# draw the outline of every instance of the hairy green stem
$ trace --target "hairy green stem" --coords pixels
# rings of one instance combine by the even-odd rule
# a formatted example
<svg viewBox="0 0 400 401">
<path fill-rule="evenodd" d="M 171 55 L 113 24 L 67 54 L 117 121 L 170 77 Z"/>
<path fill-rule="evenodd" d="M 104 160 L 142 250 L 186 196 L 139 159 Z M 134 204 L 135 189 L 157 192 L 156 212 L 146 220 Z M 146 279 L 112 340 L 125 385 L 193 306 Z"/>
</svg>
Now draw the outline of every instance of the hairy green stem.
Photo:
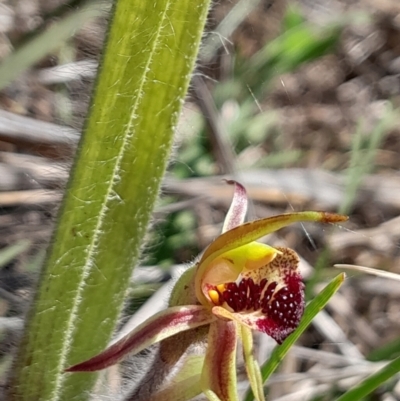
<svg viewBox="0 0 400 401">
<path fill-rule="evenodd" d="M 64 373 L 65 368 L 98 352 L 106 346 L 115 327 L 149 221 L 167 163 L 175 128 L 197 54 L 210 0 L 156 0 L 149 2 L 138 0 L 118 0 L 115 4 L 91 107 L 67 191 L 52 247 L 49 252 L 33 307 L 29 315 L 10 384 L 9 399 L 15 401 L 35 400 L 48 401 L 88 399 L 96 374 Z"/>
</svg>

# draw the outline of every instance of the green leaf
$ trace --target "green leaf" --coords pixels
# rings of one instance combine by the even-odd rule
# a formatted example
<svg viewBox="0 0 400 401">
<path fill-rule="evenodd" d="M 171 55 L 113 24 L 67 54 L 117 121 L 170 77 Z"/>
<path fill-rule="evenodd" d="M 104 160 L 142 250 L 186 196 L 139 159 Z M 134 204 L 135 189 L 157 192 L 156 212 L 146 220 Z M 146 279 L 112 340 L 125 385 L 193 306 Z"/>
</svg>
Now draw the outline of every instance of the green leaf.
<svg viewBox="0 0 400 401">
<path fill-rule="evenodd" d="M 344 281 L 345 277 L 345 273 L 341 273 L 330 282 L 307 306 L 299 326 L 294 333 L 289 336 L 280 346 L 276 346 L 271 355 L 269 360 L 261 367 L 262 378 L 264 383 L 271 376 L 290 349 L 301 335 L 308 327 L 314 318 L 326 305 L 332 297 L 338 290 Z M 245 401 L 252 401 L 254 397 L 250 389 L 245 397 Z"/>
<path fill-rule="evenodd" d="M 360 400 L 372 392 L 388 380 L 400 372 L 400 357 L 396 358 L 396 359 L 389 363 L 377 372 L 369 376 L 360 383 L 355 386 L 349 390 L 335 401 L 355 401 Z"/>
<path fill-rule="evenodd" d="M 8 400 L 29 401 L 87 400 L 96 374 L 64 374 L 64 368 L 103 350 L 112 334 L 124 301 L 133 268 L 136 263 L 168 160 L 175 128 L 194 65 L 210 0 L 198 0 L 194 6 L 192 0 L 118 0 L 115 4 L 91 107 L 70 180 L 52 247 L 48 255 L 39 286 L 16 360 Z"/>
</svg>

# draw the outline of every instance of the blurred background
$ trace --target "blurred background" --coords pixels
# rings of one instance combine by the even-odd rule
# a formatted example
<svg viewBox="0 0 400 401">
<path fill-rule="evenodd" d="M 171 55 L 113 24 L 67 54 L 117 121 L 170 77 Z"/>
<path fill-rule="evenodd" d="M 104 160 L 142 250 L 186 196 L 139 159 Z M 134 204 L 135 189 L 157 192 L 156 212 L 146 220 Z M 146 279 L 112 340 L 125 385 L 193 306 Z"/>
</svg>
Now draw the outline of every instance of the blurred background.
<svg viewBox="0 0 400 401">
<path fill-rule="evenodd" d="M 349 213 L 351 221 L 341 226 L 295 225 L 267 238 L 269 244 L 289 246 L 299 252 L 309 300 L 339 271 L 331 267 L 336 263 L 350 263 L 400 273 L 400 112 L 400 3 L 396 0 L 238 0 L 218 0 L 212 7 L 195 73 L 177 131 L 175 148 L 140 266 L 132 279 L 132 289 L 124 321 L 151 297 L 151 302 L 163 298 L 170 279 L 181 265 L 189 262 L 218 235 L 233 192 L 221 179 L 228 176 L 244 183 L 252 200 L 248 219 L 309 209 Z M 42 0 L 0 1 L 0 383 L 4 380 L 39 274 L 85 117 L 99 60 L 111 2 Z M 271 400 L 330 400 L 400 353 L 400 281 L 350 272 L 346 284 L 315 321 L 272 378 L 268 388 Z M 370 396 L 368 400 L 400 401 L 400 383 L 393 379 Z M 257 348 L 259 359 L 265 361 L 274 343 L 260 336 Z"/>
</svg>

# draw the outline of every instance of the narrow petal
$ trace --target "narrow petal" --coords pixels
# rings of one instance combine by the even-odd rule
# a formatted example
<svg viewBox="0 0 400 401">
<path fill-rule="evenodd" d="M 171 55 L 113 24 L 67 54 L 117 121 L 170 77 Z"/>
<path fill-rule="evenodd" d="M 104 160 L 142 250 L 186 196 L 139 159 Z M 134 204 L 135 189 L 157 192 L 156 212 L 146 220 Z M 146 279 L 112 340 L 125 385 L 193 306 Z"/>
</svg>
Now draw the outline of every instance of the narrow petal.
<svg viewBox="0 0 400 401">
<path fill-rule="evenodd" d="M 322 212 L 307 211 L 303 212 L 284 214 L 243 224 L 224 233 L 215 239 L 204 252 L 198 264 L 198 269 L 196 275 L 196 296 L 203 305 L 208 305 L 209 302 L 203 293 L 202 286 L 205 272 L 208 268 L 210 263 L 221 255 L 231 250 L 250 243 L 266 235 L 295 222 L 307 222 L 336 223 L 346 221 L 349 217 L 332 213 Z"/>
<path fill-rule="evenodd" d="M 262 379 L 261 372 L 259 365 L 254 355 L 253 344 L 253 338 L 251 330 L 249 328 L 242 325 L 240 328 L 241 332 L 241 337 L 243 346 L 244 356 L 245 365 L 247 373 L 254 396 L 257 401 L 263 401 L 265 400 L 264 396 Z"/>
<path fill-rule="evenodd" d="M 215 319 L 207 308 L 196 305 L 184 306 L 172 307 L 153 316 L 99 354 L 90 359 L 68 368 L 65 372 L 90 371 L 95 371 L 103 369 L 116 363 L 129 353 L 135 354 L 155 343 L 159 342 L 178 333 L 204 325 L 209 324 Z"/>
<path fill-rule="evenodd" d="M 228 212 L 225 219 L 222 232 L 225 232 L 243 223 L 246 215 L 248 202 L 247 195 L 245 188 L 239 183 L 230 179 L 227 183 L 235 186 L 233 199 Z"/>
<path fill-rule="evenodd" d="M 202 389 L 206 396 L 212 401 L 218 400 L 225 401 L 238 401 L 236 374 L 236 351 L 238 330 L 235 322 L 228 322 L 217 320 L 211 324 L 208 339 L 208 345 L 201 378 Z"/>
</svg>

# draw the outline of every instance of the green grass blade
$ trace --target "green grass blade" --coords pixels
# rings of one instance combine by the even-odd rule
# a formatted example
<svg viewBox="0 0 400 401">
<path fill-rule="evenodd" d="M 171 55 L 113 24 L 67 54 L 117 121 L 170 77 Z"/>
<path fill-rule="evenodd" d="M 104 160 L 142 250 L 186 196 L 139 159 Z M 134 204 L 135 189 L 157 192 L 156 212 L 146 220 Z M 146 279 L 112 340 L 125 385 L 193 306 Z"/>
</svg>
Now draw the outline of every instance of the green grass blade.
<svg viewBox="0 0 400 401">
<path fill-rule="evenodd" d="M 367 356 L 367 360 L 375 362 L 393 359 L 397 357 L 400 357 L 400 337 L 399 337 L 389 343 L 375 349 Z"/>
<path fill-rule="evenodd" d="M 285 340 L 282 345 L 275 347 L 269 359 L 261 368 L 263 383 L 267 380 L 276 369 L 290 349 L 301 335 L 309 326 L 316 315 L 324 308 L 331 298 L 338 290 L 342 284 L 345 278 L 345 274 L 341 273 L 330 282 L 307 306 L 299 326 L 294 333 Z M 252 391 L 250 389 L 245 397 L 245 401 L 252 401 L 254 398 Z"/>
<path fill-rule="evenodd" d="M 0 90 L 7 86 L 23 72 L 41 60 L 42 58 L 58 48 L 88 21 L 105 13 L 105 5 L 101 3 L 95 1 L 88 2 L 53 25 L 48 29 L 40 33 L 25 43 L 13 53 L 12 53 L 0 63 Z"/>
<path fill-rule="evenodd" d="M 350 162 L 349 168 L 346 175 L 346 181 L 345 196 L 339 209 L 339 213 L 347 214 L 351 209 L 359 189 L 365 176 L 373 170 L 375 163 L 375 159 L 378 149 L 385 137 L 389 132 L 394 122 L 395 114 L 391 105 L 388 105 L 382 118 L 367 137 L 366 136 L 360 121 L 357 131 L 353 137 Z M 365 143 L 365 138 L 367 138 Z"/>
<path fill-rule="evenodd" d="M 337 399 L 336 401 L 355 401 L 360 400 L 372 392 L 388 380 L 400 372 L 400 357 L 399 357 L 389 363 L 377 372 L 371 375 Z"/>
<path fill-rule="evenodd" d="M 283 21 L 283 27 L 284 31 L 287 31 L 301 25 L 305 23 L 306 21 L 301 12 L 299 8 L 296 4 L 290 4 L 287 8 Z"/>
<path fill-rule="evenodd" d="M 262 49 L 252 57 L 250 61 L 244 64 L 243 78 L 256 95 L 261 89 L 265 89 L 273 77 L 293 70 L 303 64 L 316 59 L 332 51 L 338 42 L 341 30 L 341 25 L 334 25 L 325 27 L 318 32 L 314 31 L 311 25 L 307 23 L 294 23 L 292 20 L 292 27 L 270 42 Z M 259 85 L 262 80 L 263 84 Z"/>
<path fill-rule="evenodd" d="M 195 61 L 210 0 L 199 0 L 194 7 L 192 0 L 155 0 L 150 3 L 142 0 L 118 0 L 115 4 L 92 103 L 66 195 L 52 247 L 47 258 L 40 283 L 16 360 L 8 400 L 31 401 L 87 400 L 96 375 L 92 374 L 64 374 L 65 367 L 92 356 L 102 350 L 108 342 L 116 324 L 147 227 L 169 156 L 174 131 Z"/>
<path fill-rule="evenodd" d="M 23 240 L 19 242 L 6 248 L 0 250 L 0 268 L 4 267 L 20 254 L 26 251 L 29 247 L 31 243 L 27 240 Z"/>
</svg>

